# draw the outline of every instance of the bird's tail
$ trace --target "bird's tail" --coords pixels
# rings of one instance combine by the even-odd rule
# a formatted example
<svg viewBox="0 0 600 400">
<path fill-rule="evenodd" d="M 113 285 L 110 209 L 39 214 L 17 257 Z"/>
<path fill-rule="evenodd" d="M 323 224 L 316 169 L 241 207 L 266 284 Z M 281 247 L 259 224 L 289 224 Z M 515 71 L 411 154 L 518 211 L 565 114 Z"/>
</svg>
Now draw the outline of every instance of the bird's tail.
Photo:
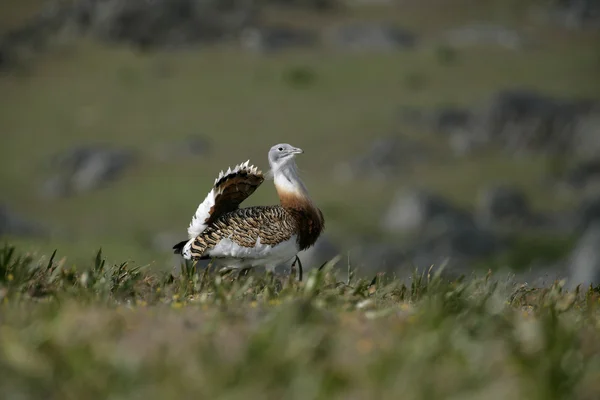
<svg viewBox="0 0 600 400">
<path fill-rule="evenodd" d="M 216 179 L 212 188 L 204 200 L 198 207 L 188 228 L 188 235 L 189 239 L 193 239 L 206 229 L 206 227 L 222 215 L 238 208 L 239 204 L 249 197 L 264 180 L 263 174 L 256 166 L 249 165 L 249 160 L 234 167 L 232 171 L 231 167 L 225 172 L 221 171 Z M 179 247 L 181 242 L 174 247 Z"/>
<path fill-rule="evenodd" d="M 181 255 L 185 246 L 188 241 L 189 240 L 185 240 L 178 243 L 173 246 L 174 254 L 177 254 Z"/>
</svg>

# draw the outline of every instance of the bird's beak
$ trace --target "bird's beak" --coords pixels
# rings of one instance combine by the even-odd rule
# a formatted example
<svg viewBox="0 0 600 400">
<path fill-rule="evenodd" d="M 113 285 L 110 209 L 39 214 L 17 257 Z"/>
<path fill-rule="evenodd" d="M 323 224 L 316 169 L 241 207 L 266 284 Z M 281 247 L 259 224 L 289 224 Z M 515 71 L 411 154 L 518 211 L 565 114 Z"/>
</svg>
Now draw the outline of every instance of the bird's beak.
<svg viewBox="0 0 600 400">
<path fill-rule="evenodd" d="M 299 148 L 296 148 L 292 149 L 292 154 L 301 154 L 305 152 L 301 149 Z"/>
</svg>

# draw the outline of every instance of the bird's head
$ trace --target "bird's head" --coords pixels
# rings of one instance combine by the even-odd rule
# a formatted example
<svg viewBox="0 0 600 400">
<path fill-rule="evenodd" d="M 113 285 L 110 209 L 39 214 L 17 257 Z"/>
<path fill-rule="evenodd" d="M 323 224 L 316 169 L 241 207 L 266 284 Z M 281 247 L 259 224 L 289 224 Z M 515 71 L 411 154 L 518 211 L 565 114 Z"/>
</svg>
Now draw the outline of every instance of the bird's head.
<svg viewBox="0 0 600 400">
<path fill-rule="evenodd" d="M 302 149 L 284 143 L 275 145 L 271 148 L 268 154 L 268 158 L 271 169 L 274 173 L 286 168 L 288 166 L 294 166 L 294 159 L 297 154 L 303 153 Z"/>
</svg>

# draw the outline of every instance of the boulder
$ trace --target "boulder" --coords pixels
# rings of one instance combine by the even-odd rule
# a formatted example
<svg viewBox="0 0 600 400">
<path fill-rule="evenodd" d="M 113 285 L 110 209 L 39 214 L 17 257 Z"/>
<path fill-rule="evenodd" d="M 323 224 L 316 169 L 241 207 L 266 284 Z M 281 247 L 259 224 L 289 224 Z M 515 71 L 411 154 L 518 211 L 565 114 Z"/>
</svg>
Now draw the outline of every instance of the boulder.
<svg viewBox="0 0 600 400">
<path fill-rule="evenodd" d="M 474 226 L 473 220 L 470 214 L 466 211 L 457 207 L 447 200 L 440 196 L 425 190 L 418 189 L 416 190 L 403 191 L 397 193 L 381 222 L 382 229 L 391 233 L 397 233 L 445 229 L 450 226 Z"/>
<path fill-rule="evenodd" d="M 571 152 L 575 155 L 581 158 L 590 158 L 597 157 L 600 152 L 600 126 L 600 102 L 590 102 L 588 103 L 582 103 L 580 111 L 573 120 L 571 146 Z"/>
<path fill-rule="evenodd" d="M 368 147 L 364 153 L 358 155 L 352 160 L 338 165 L 334 171 L 336 176 L 339 180 L 344 181 L 360 178 L 367 178 L 379 180 L 383 180 L 395 175 L 403 168 L 427 159 L 429 151 L 423 144 L 407 139 L 399 137 L 384 137 L 376 140 Z"/>
<path fill-rule="evenodd" d="M 591 29 L 600 29 L 600 3 L 596 0 L 554 0 L 549 12 L 552 18 L 560 24 L 570 29 L 578 30 Z"/>
<path fill-rule="evenodd" d="M 574 189 L 580 190 L 600 183 L 600 158 L 593 158 L 578 163 L 566 171 L 565 182 Z"/>
<path fill-rule="evenodd" d="M 256 23 L 259 11 L 258 5 L 254 1 L 236 0 L 225 2 L 210 0 L 156 0 L 149 2 L 145 0 L 89 0 L 75 3 L 73 17 L 78 23 L 81 31 L 90 32 L 96 37 L 106 41 L 130 44 L 142 49 L 186 46 L 192 44 L 212 43 L 237 36 L 244 27 Z"/>
<path fill-rule="evenodd" d="M 444 42 L 453 47 L 482 46 L 488 46 L 492 45 L 501 46 L 512 50 L 519 49 L 524 46 L 524 41 L 520 34 L 514 30 L 505 27 L 500 25 L 488 23 L 474 23 L 449 30 L 444 34 Z"/>
<path fill-rule="evenodd" d="M 456 226 L 434 234 L 422 235 L 408 239 L 399 244 L 376 242 L 357 243 L 350 251 L 350 259 L 351 267 L 357 270 L 357 275 L 365 277 L 371 277 L 378 273 L 384 273 L 406 282 L 412 277 L 415 270 L 420 274 L 427 273 L 431 267 L 433 271 L 443 267 L 442 276 L 451 279 L 474 272 L 472 262 L 492 255 L 501 248 L 502 242 L 489 232 L 472 227 L 463 227 Z"/>
<path fill-rule="evenodd" d="M 524 192 L 515 186 L 498 184 L 483 188 L 479 193 L 477 203 L 477 218 L 480 223 L 484 225 L 506 224 L 517 225 L 527 224 L 531 218 L 532 214 L 529 202 Z"/>
<path fill-rule="evenodd" d="M 590 285 L 596 286 L 600 285 L 600 224 L 597 220 L 594 224 L 590 224 L 588 228 L 583 235 L 577 244 L 569 260 L 569 271 L 568 286 L 574 289 L 577 285 L 581 285 L 585 289 Z"/>
<path fill-rule="evenodd" d="M 519 152 L 538 152 L 550 154 L 567 154 L 592 151 L 589 147 L 600 146 L 600 140 L 595 133 L 592 122 L 600 111 L 600 103 L 588 99 L 572 100 L 561 100 L 532 91 L 521 89 L 516 90 L 503 90 L 493 95 L 485 107 L 477 112 L 469 131 L 476 141 L 496 144 L 512 153 Z"/>
<path fill-rule="evenodd" d="M 463 156 L 468 154 L 481 145 L 486 143 L 486 141 L 481 142 L 471 131 L 474 117 L 474 112 L 466 108 L 451 106 L 441 106 L 430 110 L 426 110 L 409 107 L 401 107 L 399 115 L 400 121 L 404 124 L 416 125 L 421 129 L 427 130 L 446 137 L 455 156 Z"/>
<path fill-rule="evenodd" d="M 437 267 L 446 265 L 445 276 L 455 277 L 463 273 L 469 273 L 473 262 L 490 257 L 505 247 L 505 242 L 491 231 L 477 225 L 469 212 L 456 206 L 442 197 L 424 190 L 412 190 L 398 193 L 382 220 L 381 224 L 384 231 L 395 234 L 404 234 L 402 256 L 395 267 L 401 266 L 396 271 L 417 267 L 421 270 L 426 269 L 433 265 Z"/>
<path fill-rule="evenodd" d="M 445 263 L 453 273 L 469 271 L 471 262 L 491 257 L 503 247 L 504 243 L 491 232 L 472 225 L 450 225 L 436 233 L 427 236 L 419 240 L 413 248 L 407 253 L 411 263 L 422 268 L 428 267 L 432 265 L 439 266 Z"/>
<path fill-rule="evenodd" d="M 319 43 L 317 34 L 310 30 L 280 25 L 278 26 L 272 26 L 250 27 L 246 28 L 241 32 L 240 39 L 240 45 L 246 50 L 257 53 L 270 53 L 283 50 L 297 48 L 308 48 L 316 46 Z"/>
<path fill-rule="evenodd" d="M 427 119 L 429 125 L 434 132 L 450 135 L 458 132 L 462 132 L 468 129 L 471 121 L 472 115 L 470 111 L 464 108 L 454 107 L 448 106 L 450 107 L 441 107 L 436 109 L 429 113 Z"/>
<path fill-rule="evenodd" d="M 583 232 L 590 228 L 594 223 L 600 223 L 600 196 L 590 196 L 583 199 L 580 204 L 576 212 L 576 228 L 579 232 Z"/>
<path fill-rule="evenodd" d="M 286 8 L 295 9 L 302 9 L 320 11 L 328 11 L 336 9 L 340 6 L 340 0 L 266 0 L 265 4 L 278 6 Z"/>
<path fill-rule="evenodd" d="M 491 95 L 482 105 L 468 109 L 450 106 L 444 106 L 431 110 L 402 109 L 401 117 L 403 122 L 419 125 L 434 132 L 446 135 L 455 154 L 465 155 L 474 149 L 492 145 L 503 149 L 511 153 L 542 153 L 561 156 L 566 155 L 581 158 L 594 158 L 600 151 L 600 137 L 597 133 L 600 128 L 600 101 L 588 99 L 560 99 L 535 91 L 522 88 L 502 90 Z"/>
<path fill-rule="evenodd" d="M 43 236 L 47 230 L 37 223 L 29 220 L 13 211 L 7 206 L 3 204 L 0 204 L 0 237 L 5 235 L 16 236 Z"/>
<path fill-rule="evenodd" d="M 323 38 L 324 44 L 335 49 L 346 51 L 355 52 L 390 51 L 410 50 L 416 47 L 417 43 L 417 35 L 408 30 L 386 23 L 364 22 L 362 23 L 352 23 L 333 26 L 325 30 Z"/>
<path fill-rule="evenodd" d="M 364 277 L 371 278 L 378 273 L 394 274 L 397 276 L 403 272 L 406 261 L 406 257 L 405 250 L 396 245 L 392 244 L 369 240 L 365 240 L 357 243 L 349 248 L 349 256 L 350 266 L 359 277 Z M 343 259 L 343 266 L 347 268 L 347 260 Z M 347 271 L 339 271 L 342 273 Z"/>
<path fill-rule="evenodd" d="M 114 148 L 102 145 L 87 145 L 73 148 L 55 156 L 51 162 L 51 166 L 55 172 L 42 186 L 43 194 L 48 197 L 61 197 L 95 189 L 119 178 L 125 170 L 133 164 L 136 158 L 132 151 Z"/>
</svg>

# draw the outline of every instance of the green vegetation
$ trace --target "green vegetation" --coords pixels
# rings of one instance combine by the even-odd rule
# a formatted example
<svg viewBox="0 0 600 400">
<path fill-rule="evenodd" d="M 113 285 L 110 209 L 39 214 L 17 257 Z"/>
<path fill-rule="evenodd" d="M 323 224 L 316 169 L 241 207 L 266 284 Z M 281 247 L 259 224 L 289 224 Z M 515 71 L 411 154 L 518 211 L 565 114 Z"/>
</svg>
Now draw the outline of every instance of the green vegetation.
<svg viewBox="0 0 600 400">
<path fill-rule="evenodd" d="M 600 90 L 598 34 L 571 31 L 530 19 L 528 5 L 543 0 L 418 0 L 393 8 L 383 6 L 348 8 L 320 14 L 308 11 L 268 10 L 264 20 L 314 28 L 352 21 L 393 21 L 420 36 L 418 49 L 384 54 L 346 54 L 316 50 L 293 50 L 267 55 L 250 54 L 226 45 L 194 51 L 139 53 L 125 46 L 101 44 L 85 37 L 63 37 L 19 67 L 0 72 L 0 202 L 29 219 L 57 229 L 50 238 L 1 238 L 10 244 L 0 249 L 0 399 L 161 399 L 170 398 L 269 399 L 577 399 L 600 399 L 600 287 L 565 291 L 562 282 L 538 289 L 492 274 L 449 281 L 436 270 L 418 270 L 407 283 L 385 276 L 339 278 L 347 272 L 342 260 L 305 272 L 304 282 L 255 272 L 239 279 L 205 270 L 198 272 L 152 242 L 157 233 L 172 232 L 184 238 L 189 220 L 219 171 L 247 159 L 266 170 L 266 150 L 276 142 L 289 142 L 306 150 L 298 162 L 308 188 L 327 219 L 327 234 L 341 241 L 364 235 L 393 243 L 400 238 L 380 233 L 378 223 L 397 188 L 424 186 L 471 210 L 480 187 L 491 182 L 511 183 L 524 189 L 537 212 L 573 207 L 579 194 L 555 191 L 547 180 L 563 175 L 567 160 L 542 156 L 512 157 L 494 149 L 454 157 L 446 137 L 399 119 L 401 107 L 479 106 L 497 90 L 522 87 L 565 98 L 598 97 Z M 45 199 L 38 194 L 47 176 L 50 156 L 78 145 L 104 143 L 135 150 L 139 161 L 108 186 L 62 199 Z M 377 137 L 399 136 L 426 145 L 425 161 L 401 170 L 386 182 L 367 180 L 337 182 L 333 173 L 337 164 L 364 152 Z M 554 262 L 567 256 L 576 238 L 520 232 L 509 250 L 479 264 L 480 270 L 528 267 L 533 261 Z M 517 51 L 491 46 L 453 49 L 438 43 L 444 30 L 479 21 L 497 23 L 520 31 L 533 46 Z M 43 0 L 9 0 L 0 2 L 0 34 L 21 25 L 42 6 Z M 210 142 L 210 151 L 203 156 L 160 158 L 189 135 L 204 135 Z M 268 181 L 244 205 L 276 203 L 275 190 Z"/>
<path fill-rule="evenodd" d="M 327 399 L 338 398 L 424 399 L 435 398 L 460 398 L 595 399 L 600 393 L 600 287 L 567 293 L 558 282 L 547 288 L 530 288 L 507 280 L 497 281 L 493 275 L 447 282 L 434 271 L 417 272 L 407 285 L 380 276 L 375 279 L 339 282 L 330 264 L 310 272 L 301 283 L 282 277 L 251 275 L 238 280 L 184 267 L 179 275 L 155 274 L 127 263 L 110 265 L 99 252 L 90 262 L 74 267 L 56 254 L 39 258 L 18 252 L 13 246 L 0 250 L 0 397 L 5 398 L 41 399 L 172 398 L 274 399 L 279 398 Z"/>
</svg>

